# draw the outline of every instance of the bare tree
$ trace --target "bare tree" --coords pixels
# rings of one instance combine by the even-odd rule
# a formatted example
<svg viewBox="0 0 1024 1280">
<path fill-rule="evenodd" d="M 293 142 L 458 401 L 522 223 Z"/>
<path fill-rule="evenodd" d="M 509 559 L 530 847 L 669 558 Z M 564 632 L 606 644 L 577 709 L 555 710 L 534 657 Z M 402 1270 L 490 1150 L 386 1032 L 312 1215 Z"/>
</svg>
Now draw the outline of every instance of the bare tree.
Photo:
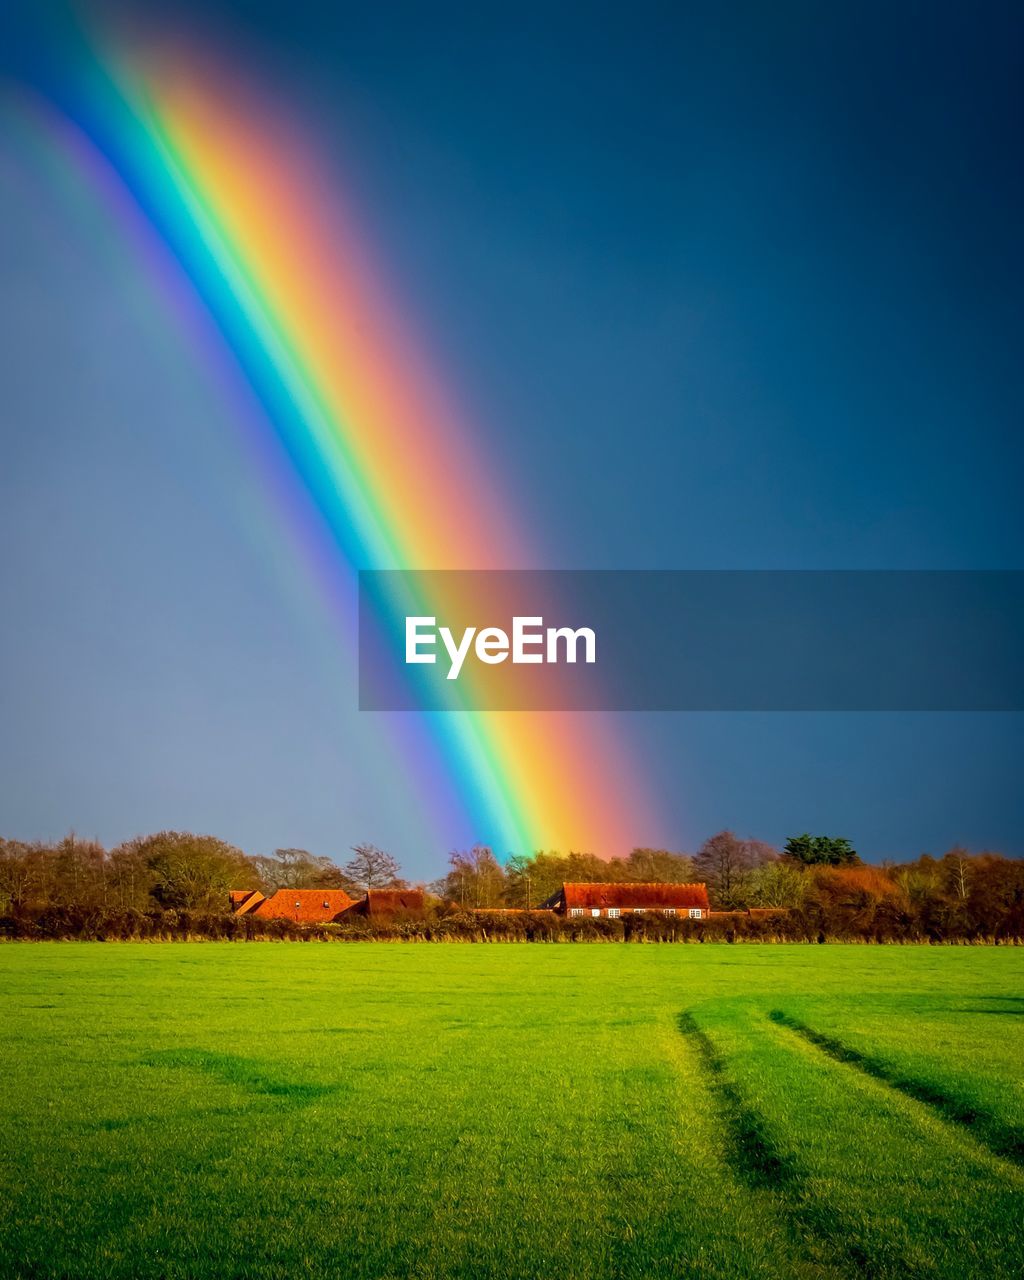
<svg viewBox="0 0 1024 1280">
<path fill-rule="evenodd" d="M 718 833 L 705 841 L 694 860 L 695 871 L 706 883 L 716 906 L 722 909 L 730 909 L 746 905 L 746 894 L 749 874 L 753 869 L 778 857 L 777 851 L 762 841 L 742 840 L 731 831 L 726 830 Z"/>
<path fill-rule="evenodd" d="M 145 856 L 136 848 L 117 848 L 112 851 L 107 859 L 106 878 L 110 900 L 118 911 L 133 911 L 144 912 L 152 907 L 152 891 L 156 882 L 156 874 L 147 861 Z"/>
<path fill-rule="evenodd" d="M 354 885 L 363 890 L 395 886 L 401 879 L 401 867 L 394 857 L 371 844 L 364 844 L 353 847 L 354 857 L 343 867 L 343 872 Z"/>
<path fill-rule="evenodd" d="M 536 881 L 533 859 L 527 855 L 512 855 L 505 865 L 505 884 L 504 895 L 506 903 L 513 907 L 530 910 L 538 904 Z"/>
<path fill-rule="evenodd" d="M 36 872 L 38 859 L 33 858 L 33 847 L 16 841 L 10 841 L 0 838 L 0 912 L 19 911 L 25 908 L 31 901 L 38 879 Z"/>
<path fill-rule="evenodd" d="M 346 889 L 355 888 L 354 884 L 330 858 L 314 855 L 303 849 L 289 848 L 277 848 L 272 856 L 256 856 L 252 860 L 269 889 Z"/>
<path fill-rule="evenodd" d="M 444 895 L 463 906 L 480 908 L 495 907 L 503 903 L 506 884 L 506 873 L 488 846 L 475 846 L 467 852 L 453 851 L 449 857 L 449 870 L 444 882 Z"/>
<path fill-rule="evenodd" d="M 956 845 L 942 858 L 942 863 L 946 877 L 946 881 L 955 898 L 963 903 L 969 896 L 972 867 L 971 861 L 966 849 L 962 846 Z"/>
<path fill-rule="evenodd" d="M 688 855 L 660 849 L 634 848 L 625 860 L 613 859 L 611 865 L 615 870 L 616 878 L 620 875 L 625 880 L 666 883 L 685 883 L 694 880 L 694 861 Z"/>
</svg>

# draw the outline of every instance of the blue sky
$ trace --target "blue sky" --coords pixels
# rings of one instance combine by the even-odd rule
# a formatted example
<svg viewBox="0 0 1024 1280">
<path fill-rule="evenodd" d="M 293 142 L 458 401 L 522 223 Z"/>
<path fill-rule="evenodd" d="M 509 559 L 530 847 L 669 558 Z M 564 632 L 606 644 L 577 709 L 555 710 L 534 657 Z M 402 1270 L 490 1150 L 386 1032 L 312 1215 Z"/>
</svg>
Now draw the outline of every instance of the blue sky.
<svg viewBox="0 0 1024 1280">
<path fill-rule="evenodd" d="M 1021 568 L 1022 299 L 1021 14 L 1016 6 L 631 5 L 603 15 L 590 6 L 406 6 L 156 5 L 145 9 L 230 51 L 317 133 L 326 167 L 351 193 L 433 363 L 461 396 L 491 461 L 554 568 Z M 287 843 L 337 855 L 362 838 L 393 848 L 413 875 L 433 873 L 448 850 L 431 846 L 395 779 L 378 728 L 354 711 L 354 670 L 303 567 L 292 558 L 231 397 L 104 201 L 8 116 L 0 137 L 0 541 L 0 831 L 23 838 L 57 836 L 70 827 L 110 842 L 165 826 L 210 830 L 256 853 Z M 805 828 L 848 835 L 869 858 L 942 851 L 954 842 L 1024 854 L 1023 724 L 1019 715 L 664 715 L 621 718 L 666 799 L 667 830 L 636 836 L 687 849 L 723 825 L 775 842 Z"/>
</svg>

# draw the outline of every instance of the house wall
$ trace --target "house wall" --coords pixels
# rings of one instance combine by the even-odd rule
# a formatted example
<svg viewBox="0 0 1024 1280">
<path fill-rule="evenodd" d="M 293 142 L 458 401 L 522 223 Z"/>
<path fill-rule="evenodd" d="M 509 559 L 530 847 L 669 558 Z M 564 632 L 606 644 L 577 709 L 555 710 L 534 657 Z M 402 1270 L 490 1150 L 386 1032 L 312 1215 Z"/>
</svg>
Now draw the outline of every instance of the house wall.
<svg viewBox="0 0 1024 1280">
<path fill-rule="evenodd" d="M 563 902 L 559 912 L 569 918 L 581 919 L 590 918 L 622 918 L 635 914 L 659 914 L 681 918 L 702 919 L 711 914 L 702 908 L 676 907 L 676 908 L 654 905 L 647 907 L 566 908 Z"/>
</svg>

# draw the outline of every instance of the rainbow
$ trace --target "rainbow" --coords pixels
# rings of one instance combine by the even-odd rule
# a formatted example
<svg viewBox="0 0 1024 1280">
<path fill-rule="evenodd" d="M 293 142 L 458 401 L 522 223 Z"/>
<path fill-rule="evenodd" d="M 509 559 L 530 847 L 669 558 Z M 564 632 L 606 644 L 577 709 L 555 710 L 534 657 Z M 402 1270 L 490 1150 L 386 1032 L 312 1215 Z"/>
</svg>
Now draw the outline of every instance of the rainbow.
<svg viewBox="0 0 1024 1280">
<path fill-rule="evenodd" d="M 335 573 L 350 580 L 356 568 L 522 568 L 538 562 L 454 407 L 406 333 L 355 220 L 326 180 L 303 135 L 288 126 L 239 76 L 189 50 L 159 53 L 63 33 L 33 74 L 33 87 L 59 116 L 66 145 L 69 130 L 104 165 L 154 232 L 212 320 L 221 344 L 258 400 L 264 421 L 315 512 Z M 465 818 L 460 826 L 501 854 L 560 848 L 622 853 L 660 829 L 642 778 L 605 716 L 468 710 L 395 716 L 404 747 L 404 778 L 442 777 Z M 443 601 L 431 601 L 432 611 L 444 615 Z"/>
</svg>

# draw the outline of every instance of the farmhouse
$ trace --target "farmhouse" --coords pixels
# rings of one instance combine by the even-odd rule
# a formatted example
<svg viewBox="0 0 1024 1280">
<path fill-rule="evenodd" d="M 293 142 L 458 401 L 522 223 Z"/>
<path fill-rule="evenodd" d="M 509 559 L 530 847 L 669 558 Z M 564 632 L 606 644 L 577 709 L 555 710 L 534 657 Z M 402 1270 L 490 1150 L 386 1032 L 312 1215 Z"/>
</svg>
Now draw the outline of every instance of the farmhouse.
<svg viewBox="0 0 1024 1280">
<path fill-rule="evenodd" d="M 231 906 L 235 915 L 250 915 L 264 919 L 286 919 L 305 924 L 333 922 L 344 912 L 357 904 L 345 890 L 331 889 L 278 889 L 269 899 L 258 891 L 231 891 L 230 896 Z"/>
<path fill-rule="evenodd" d="M 358 902 L 345 891 L 337 889 L 278 889 L 269 899 L 257 890 L 233 890 L 229 894 L 231 909 L 235 915 L 249 915 L 263 919 L 286 919 L 303 924 L 331 923 L 352 916 L 367 916 L 377 920 L 424 915 L 425 900 L 423 890 L 407 889 L 370 889 Z"/>
<path fill-rule="evenodd" d="M 710 913 L 706 885 L 702 883 L 676 884 L 664 883 L 614 882 L 608 883 L 566 883 L 541 906 L 568 917 L 596 917 L 617 918 L 628 915 L 655 912 L 670 916 L 682 916 L 694 919 L 705 919 Z"/>
</svg>

